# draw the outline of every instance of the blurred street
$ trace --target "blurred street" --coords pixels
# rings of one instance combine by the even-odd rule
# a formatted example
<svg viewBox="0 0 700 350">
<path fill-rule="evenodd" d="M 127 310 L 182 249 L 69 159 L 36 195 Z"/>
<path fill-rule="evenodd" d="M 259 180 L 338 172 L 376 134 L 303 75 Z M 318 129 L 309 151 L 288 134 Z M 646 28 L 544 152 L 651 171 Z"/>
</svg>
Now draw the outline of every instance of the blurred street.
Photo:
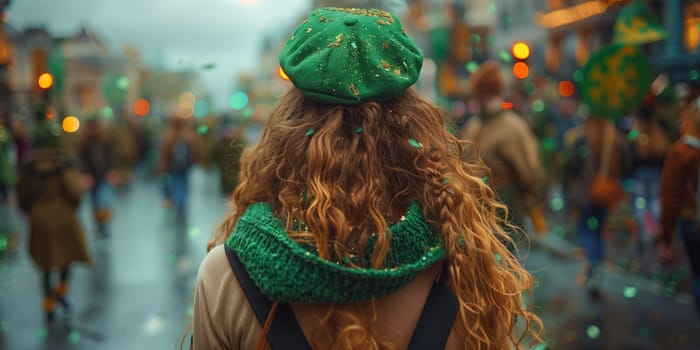
<svg viewBox="0 0 700 350">
<path fill-rule="evenodd" d="M 78 267 L 72 275 L 69 298 L 72 308 L 69 318 L 60 313 L 52 326 L 45 326 L 41 305 L 40 275 L 29 260 L 24 225 L 20 220 L 18 245 L 0 261 L 0 349 L 16 350 L 53 349 L 175 349 L 189 320 L 193 283 L 198 265 L 204 255 L 206 243 L 213 229 L 221 218 L 226 205 L 219 193 L 217 173 L 195 168 L 191 180 L 191 195 L 186 217 L 175 217 L 173 212 L 164 207 L 160 190 L 155 179 L 140 175 L 116 197 L 115 216 L 110 239 L 98 239 L 89 223 L 85 226 L 95 264 L 92 268 Z M 538 349 L 700 349 L 700 327 L 691 298 L 683 288 L 668 296 L 663 285 L 652 279 L 619 268 L 619 264 L 610 263 L 603 274 L 601 298 L 596 302 L 575 283 L 580 261 L 565 253 L 572 247 L 549 234 L 528 253 L 526 264 L 537 280 L 534 295 L 538 313 L 543 317 L 547 331 L 548 346 L 541 345 Z M 81 211 L 82 222 L 90 223 L 88 207 L 85 202 Z"/>
</svg>

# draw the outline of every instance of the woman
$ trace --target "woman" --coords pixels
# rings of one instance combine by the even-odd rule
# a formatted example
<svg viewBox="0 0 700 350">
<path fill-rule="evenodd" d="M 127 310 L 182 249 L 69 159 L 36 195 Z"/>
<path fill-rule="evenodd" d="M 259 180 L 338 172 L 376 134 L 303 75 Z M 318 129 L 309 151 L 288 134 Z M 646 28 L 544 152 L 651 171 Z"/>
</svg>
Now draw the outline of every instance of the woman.
<svg viewBox="0 0 700 350">
<path fill-rule="evenodd" d="M 696 98 L 681 111 L 681 120 L 682 138 L 671 145 L 666 155 L 662 170 L 660 196 L 661 209 L 659 231 L 656 237 L 660 257 L 667 262 L 673 258 L 672 246 L 677 229 L 686 252 L 691 272 L 691 287 L 698 314 L 700 316 L 700 235 L 698 223 L 700 219 L 698 204 L 700 197 L 699 181 L 700 149 L 700 98 Z"/>
<path fill-rule="evenodd" d="M 83 186 L 76 158 L 60 148 L 58 137 L 60 130 L 58 126 L 44 119 L 36 125 L 33 148 L 26 161 L 22 164 L 16 190 L 20 208 L 27 214 L 30 232 L 29 246 L 30 254 L 34 262 L 43 272 L 43 286 L 44 296 L 43 307 L 47 322 L 53 321 L 56 305 L 61 305 L 67 312 L 69 305 L 66 299 L 68 289 L 69 270 L 73 262 L 91 264 L 91 259 L 77 212 L 83 194 Z M 56 271 L 60 275 L 57 282 L 54 277 Z"/>
<path fill-rule="evenodd" d="M 195 293 L 193 328 L 194 349 L 241 349 L 262 348 L 269 342 L 272 348 L 367 349 L 441 348 L 502 349 L 520 346 L 524 336 L 535 335 L 541 323 L 524 303 L 522 293 L 531 291 L 531 278 L 501 241 L 509 241 L 497 212 L 506 208 L 495 201 L 493 191 L 480 179 L 485 167 L 461 162 L 462 144 L 445 129 L 441 112 L 409 88 L 418 78 L 423 56 L 415 44 L 403 31 L 398 18 L 381 10 L 324 8 L 313 11 L 286 43 L 279 61 L 294 85 L 272 112 L 259 144 L 244 153 L 241 163 L 241 182 L 232 196 L 236 210 L 226 219 L 210 244 L 211 250 L 200 267 Z"/>
<path fill-rule="evenodd" d="M 90 189 L 90 197 L 95 225 L 99 238 L 109 238 L 108 225 L 112 217 L 112 209 L 113 185 L 117 182 L 118 174 L 116 167 L 116 158 L 113 139 L 100 123 L 97 115 L 92 115 L 87 120 L 85 130 L 81 136 L 79 147 L 79 153 L 85 173 L 86 179 Z"/>
</svg>

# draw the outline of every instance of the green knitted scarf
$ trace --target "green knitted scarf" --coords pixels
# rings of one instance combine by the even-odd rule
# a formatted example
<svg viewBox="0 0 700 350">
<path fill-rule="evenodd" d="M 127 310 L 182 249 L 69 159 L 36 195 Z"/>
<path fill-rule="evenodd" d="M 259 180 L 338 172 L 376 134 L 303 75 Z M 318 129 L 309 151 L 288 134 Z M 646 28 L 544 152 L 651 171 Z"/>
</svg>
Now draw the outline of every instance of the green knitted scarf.
<svg viewBox="0 0 700 350">
<path fill-rule="evenodd" d="M 427 224 L 417 203 L 411 204 L 404 218 L 399 223 L 391 225 L 389 230 L 392 237 L 390 251 L 385 260 L 384 267 L 379 269 L 351 267 L 341 263 L 322 259 L 316 254 L 314 245 L 297 243 L 288 236 L 281 221 L 276 217 L 267 203 L 257 203 L 250 206 L 240 218 L 226 244 L 239 258 L 253 281 L 261 290 L 263 294 L 276 301 L 287 302 L 321 302 L 346 303 L 365 300 L 390 294 L 409 283 L 419 272 L 424 270 L 445 256 L 445 249 L 441 243 L 437 230 Z"/>
</svg>

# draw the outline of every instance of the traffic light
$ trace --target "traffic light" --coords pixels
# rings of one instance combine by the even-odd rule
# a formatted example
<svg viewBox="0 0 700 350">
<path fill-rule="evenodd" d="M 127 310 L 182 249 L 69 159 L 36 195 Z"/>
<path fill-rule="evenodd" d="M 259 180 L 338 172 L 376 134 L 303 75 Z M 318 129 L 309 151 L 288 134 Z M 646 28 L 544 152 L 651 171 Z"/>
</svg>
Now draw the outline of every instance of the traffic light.
<svg viewBox="0 0 700 350">
<path fill-rule="evenodd" d="M 513 44 L 511 51 L 514 61 L 512 69 L 513 75 L 518 79 L 526 79 L 529 75 L 529 65 L 527 61 L 530 56 L 531 51 L 529 45 L 524 42 L 520 41 Z"/>
</svg>

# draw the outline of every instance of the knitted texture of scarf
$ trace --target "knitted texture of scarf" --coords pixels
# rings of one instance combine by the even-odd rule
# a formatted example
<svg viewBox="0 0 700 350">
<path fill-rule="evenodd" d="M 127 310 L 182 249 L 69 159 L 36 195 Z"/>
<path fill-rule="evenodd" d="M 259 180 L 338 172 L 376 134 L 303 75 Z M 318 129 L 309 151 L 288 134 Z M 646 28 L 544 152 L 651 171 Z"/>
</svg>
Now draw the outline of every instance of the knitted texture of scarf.
<svg viewBox="0 0 700 350">
<path fill-rule="evenodd" d="M 351 267 L 339 262 L 325 260 L 317 256 L 315 246 L 296 242 L 288 236 L 281 221 L 274 214 L 269 204 L 260 202 L 251 205 L 239 219 L 226 244 L 237 255 L 255 284 L 260 288 L 262 293 L 275 301 L 288 302 L 316 302 L 349 303 L 387 295 L 405 286 L 420 272 L 446 256 L 446 251 L 440 240 L 438 231 L 427 224 L 417 203 L 411 204 L 404 218 L 399 222 L 390 226 L 391 247 L 382 268 Z"/>
</svg>

